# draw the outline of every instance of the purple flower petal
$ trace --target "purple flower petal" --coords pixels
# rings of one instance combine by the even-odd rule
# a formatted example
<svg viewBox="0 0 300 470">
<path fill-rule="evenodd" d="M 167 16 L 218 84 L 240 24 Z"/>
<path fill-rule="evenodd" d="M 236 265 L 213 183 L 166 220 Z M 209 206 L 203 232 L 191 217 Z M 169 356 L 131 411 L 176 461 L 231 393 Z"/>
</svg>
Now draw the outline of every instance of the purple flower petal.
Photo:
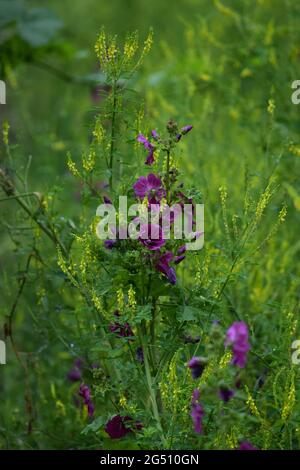
<svg viewBox="0 0 300 470">
<path fill-rule="evenodd" d="M 224 403 L 228 403 L 229 401 L 235 394 L 234 390 L 232 390 L 226 387 L 220 387 L 219 392 L 219 396 L 221 400 L 223 400 Z"/>
<path fill-rule="evenodd" d="M 162 230 L 160 226 L 156 224 L 143 224 L 141 227 L 139 241 L 147 248 L 152 251 L 158 250 L 164 245 L 166 241 L 163 239 L 163 235 Z"/>
<path fill-rule="evenodd" d="M 188 366 L 190 368 L 192 376 L 195 379 L 199 378 L 202 374 L 207 364 L 207 360 L 205 358 L 201 357 L 195 357 L 195 356 L 189 361 Z"/>
<path fill-rule="evenodd" d="M 194 425 L 194 429 L 197 434 L 201 434 L 202 432 L 202 420 L 204 413 L 203 406 L 199 403 L 200 393 L 199 389 L 195 389 L 193 392 L 191 407 L 191 415 Z"/>
<path fill-rule="evenodd" d="M 191 125 L 187 125 L 181 128 L 181 130 L 182 134 L 184 135 L 191 131 L 193 128 L 193 126 Z"/>
<path fill-rule="evenodd" d="M 174 262 L 175 264 L 179 264 L 181 262 L 185 259 L 185 255 L 183 255 L 175 257 Z"/>
<path fill-rule="evenodd" d="M 250 348 L 250 345 L 248 341 L 248 328 L 245 322 L 242 321 L 238 322 L 234 322 L 228 330 L 226 336 L 225 342 L 224 344 L 226 348 L 230 344 L 232 347 L 233 357 L 231 363 L 241 368 L 245 367 L 247 360 L 247 354 Z"/>
<path fill-rule="evenodd" d="M 253 450 L 260 450 L 257 447 L 253 446 L 251 442 L 247 441 L 242 441 L 239 446 L 238 450 L 244 450 L 248 451 Z"/>
</svg>

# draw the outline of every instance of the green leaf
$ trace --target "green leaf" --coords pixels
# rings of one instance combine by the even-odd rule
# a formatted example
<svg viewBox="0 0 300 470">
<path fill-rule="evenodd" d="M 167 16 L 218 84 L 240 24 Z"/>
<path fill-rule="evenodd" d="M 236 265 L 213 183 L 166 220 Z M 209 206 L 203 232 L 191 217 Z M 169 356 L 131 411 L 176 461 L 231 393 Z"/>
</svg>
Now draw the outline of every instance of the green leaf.
<svg viewBox="0 0 300 470">
<path fill-rule="evenodd" d="M 185 321 L 197 321 L 199 318 L 199 309 L 196 308 L 191 306 L 184 306 L 181 310 L 180 315 L 179 313 L 180 320 Z"/>
<path fill-rule="evenodd" d="M 8 24 L 13 23 L 14 23 L 20 20 L 25 11 L 24 6 L 17 0 L 0 0 L 0 27 L 2 27 Z"/>
<path fill-rule="evenodd" d="M 106 422 L 105 418 L 101 416 L 101 417 L 96 418 L 93 422 L 87 425 L 80 433 L 85 435 L 91 432 L 97 433 L 106 423 Z"/>
<path fill-rule="evenodd" d="M 138 306 L 137 308 L 137 312 L 133 322 L 131 323 L 135 324 L 138 324 L 142 322 L 144 320 L 150 320 L 151 318 L 151 308 L 152 308 L 151 304 L 148 304 L 144 306 Z"/>
<path fill-rule="evenodd" d="M 18 23 L 18 28 L 20 36 L 27 42 L 34 47 L 41 46 L 48 44 L 55 35 L 58 30 L 62 27 L 62 22 L 53 13 L 46 9 L 42 8 L 33 8 L 25 14 L 22 18 Z"/>
</svg>

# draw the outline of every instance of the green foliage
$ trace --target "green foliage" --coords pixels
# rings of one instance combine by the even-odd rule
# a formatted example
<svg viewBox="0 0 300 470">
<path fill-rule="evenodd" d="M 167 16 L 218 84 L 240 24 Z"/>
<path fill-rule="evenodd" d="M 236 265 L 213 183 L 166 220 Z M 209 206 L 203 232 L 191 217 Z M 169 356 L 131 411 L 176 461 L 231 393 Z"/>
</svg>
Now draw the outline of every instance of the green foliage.
<svg viewBox="0 0 300 470">
<path fill-rule="evenodd" d="M 192 1 L 176 2 L 170 12 L 158 1 L 140 11 L 136 0 L 126 9 L 120 0 L 98 12 L 95 1 L 72 1 L 72 10 L 54 0 L 50 5 L 63 18 L 68 36 L 78 47 L 78 54 L 64 59 L 63 68 L 99 79 L 95 108 L 87 117 L 86 110 L 91 108 L 91 96 L 76 82 L 30 73 L 30 86 L 26 85 L 27 67 L 14 70 L 16 82 L 7 116 L 12 126 L 4 125 L 1 146 L 1 279 L 2 305 L 0 313 L 8 349 L 8 365 L 1 366 L 1 407 L 0 448 L 181 449 L 233 449 L 244 439 L 263 449 L 299 449 L 299 366 L 291 364 L 291 343 L 299 337 L 299 169 L 298 108 L 290 103 L 291 81 L 298 78 L 300 8 L 297 3 L 277 1 Z M 143 248 L 123 240 L 117 250 L 106 251 L 95 233 L 95 209 L 105 194 L 115 202 L 119 194 L 126 194 L 133 201 L 132 184 L 144 172 L 145 149 L 136 142 L 136 134 L 156 128 L 160 135 L 170 117 L 181 123 L 193 123 L 194 131 L 173 150 L 171 165 L 178 178 L 183 178 L 185 195 L 205 204 L 205 244 L 203 250 L 192 254 L 177 268 L 178 282 L 174 287 L 142 259 Z M 50 58 L 60 23 L 51 13 L 10 0 L 0 12 L 1 77 L 28 59 Z M 246 368 L 240 370 L 230 364 L 230 352 L 223 347 L 226 330 L 235 321 L 244 320 L 249 326 L 251 348 Z M 82 381 L 90 386 L 96 414 L 91 422 L 78 394 L 79 384 L 65 379 L 77 357 L 83 359 Z M 111 440 L 103 428 L 116 413 L 144 424 L 121 439 Z M 204 409 L 203 435 L 195 435 L 190 413 L 192 391 L 197 387 L 201 390 L 200 401 Z M 135 336 L 119 337 L 109 329 L 117 309 L 123 314 L 119 321 L 130 325 Z M 194 381 L 186 364 L 193 355 L 204 357 L 207 364 L 201 377 Z M 166 179 L 166 163 L 163 144 L 152 170 Z M 103 28 L 96 43 L 97 63 L 94 55 L 87 52 L 102 22 L 119 35 L 111 36 Z M 126 14 L 133 30 L 139 27 L 146 40 L 140 43 L 136 32 L 127 36 L 122 32 Z M 235 390 L 235 397 L 224 404 L 217 395 L 221 386 Z M 154 46 L 148 55 L 153 35 L 146 36 L 151 21 L 154 26 Z M 144 364 L 138 362 L 137 348 L 143 348 Z M 39 107 L 31 86 L 42 95 Z M 54 65 L 63 66 L 58 57 Z"/>
</svg>

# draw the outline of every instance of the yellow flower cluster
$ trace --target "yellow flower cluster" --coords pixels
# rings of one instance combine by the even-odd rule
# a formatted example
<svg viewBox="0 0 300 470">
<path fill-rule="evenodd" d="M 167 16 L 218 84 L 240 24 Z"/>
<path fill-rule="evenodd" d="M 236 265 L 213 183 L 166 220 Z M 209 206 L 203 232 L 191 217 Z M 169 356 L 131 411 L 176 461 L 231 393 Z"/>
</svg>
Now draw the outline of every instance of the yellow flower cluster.
<svg viewBox="0 0 300 470">
<path fill-rule="evenodd" d="M 3 136 L 3 141 L 6 146 L 9 145 L 9 132 L 10 126 L 8 122 L 9 121 L 4 121 L 3 124 L 3 130 L 2 128 Z"/>
<path fill-rule="evenodd" d="M 73 175 L 74 176 L 79 177 L 80 175 L 80 174 L 77 168 L 75 163 L 72 159 L 71 154 L 69 151 L 67 154 L 67 165 L 69 170 Z"/>
</svg>

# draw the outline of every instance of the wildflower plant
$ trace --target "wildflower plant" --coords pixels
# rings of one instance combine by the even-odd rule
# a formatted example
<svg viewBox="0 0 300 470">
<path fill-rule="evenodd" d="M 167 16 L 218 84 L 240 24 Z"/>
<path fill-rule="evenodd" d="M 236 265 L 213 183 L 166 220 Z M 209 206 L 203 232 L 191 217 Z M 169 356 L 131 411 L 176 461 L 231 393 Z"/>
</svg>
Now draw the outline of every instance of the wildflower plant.
<svg viewBox="0 0 300 470">
<path fill-rule="evenodd" d="M 209 209 L 210 232 L 203 250 L 190 251 L 186 247 L 190 240 L 176 238 L 176 226 L 180 211 L 186 204 L 191 208 L 188 217 L 192 230 L 196 229 L 196 205 L 204 202 L 201 189 L 188 184 L 183 169 L 182 150 L 199 130 L 198 123 L 172 119 L 150 123 L 145 117 L 140 98 L 131 89 L 134 74 L 139 70 L 152 45 L 152 31 L 141 46 L 136 33 L 128 35 L 121 47 L 116 36 L 109 36 L 103 28 L 96 42 L 95 51 L 105 80 L 100 107 L 96 111 L 87 149 L 80 155 L 78 149 L 67 154 L 67 167 L 80 191 L 76 217 L 63 217 L 53 201 L 60 198 L 59 189 L 55 188 L 43 195 L 29 191 L 27 178 L 20 178 L 14 159 L 17 149 L 11 145 L 8 124 L 3 127 L 3 163 L 0 170 L 0 183 L 4 199 L 17 205 L 16 221 L 28 224 L 30 231 L 23 232 L 8 226 L 7 230 L 20 260 L 17 293 L 5 321 L 5 333 L 21 366 L 28 435 L 32 434 L 49 419 L 46 403 L 54 406 L 57 417 L 51 432 L 58 426 L 67 427 L 69 440 L 61 445 L 81 448 L 226 449 L 251 450 L 295 446 L 300 434 L 296 429 L 299 412 L 296 408 L 297 370 L 283 362 L 264 342 L 266 325 L 255 320 L 261 312 L 256 299 L 263 299 L 268 318 L 275 314 L 276 298 L 270 280 L 271 263 L 278 262 L 282 271 L 288 267 L 292 254 L 269 260 L 263 273 L 258 273 L 256 265 L 275 238 L 287 216 L 286 206 L 277 201 L 277 214 L 270 227 L 264 225 L 264 218 L 279 190 L 274 171 L 267 175 L 263 188 L 256 186 L 254 176 L 245 171 L 245 187 L 238 207 L 231 207 L 232 188 L 220 185 L 219 196 Z M 30 312 L 38 336 L 44 339 L 46 350 L 55 342 L 57 358 L 70 365 L 65 371 L 52 370 L 60 379 L 41 390 L 43 404 L 35 408 L 29 365 L 36 364 L 37 387 L 45 376 L 39 361 L 42 352 L 39 348 L 33 357 L 19 352 L 15 338 L 15 314 L 20 296 L 25 295 L 36 303 L 37 310 Z M 120 236 L 120 225 L 107 240 L 100 240 L 96 233 L 100 217 L 96 213 L 97 206 L 103 203 L 109 208 L 117 203 L 119 195 L 125 195 L 129 202 L 142 205 L 147 216 L 152 210 L 156 215 L 156 222 L 140 223 L 140 234 L 136 239 Z M 276 343 L 283 357 L 288 358 L 290 344 L 297 331 L 296 306 L 289 303 L 287 293 L 280 292 L 285 299 L 279 313 L 281 342 Z M 176 206 L 179 211 L 169 214 L 170 236 L 165 236 L 165 206 Z M 290 285 L 281 287 L 294 295 L 299 285 L 295 277 Z M 193 242 L 203 241 L 204 233 L 195 230 Z M 240 292 L 237 287 L 244 278 L 250 283 Z M 277 112 L 270 101 L 268 114 Z"/>
</svg>

